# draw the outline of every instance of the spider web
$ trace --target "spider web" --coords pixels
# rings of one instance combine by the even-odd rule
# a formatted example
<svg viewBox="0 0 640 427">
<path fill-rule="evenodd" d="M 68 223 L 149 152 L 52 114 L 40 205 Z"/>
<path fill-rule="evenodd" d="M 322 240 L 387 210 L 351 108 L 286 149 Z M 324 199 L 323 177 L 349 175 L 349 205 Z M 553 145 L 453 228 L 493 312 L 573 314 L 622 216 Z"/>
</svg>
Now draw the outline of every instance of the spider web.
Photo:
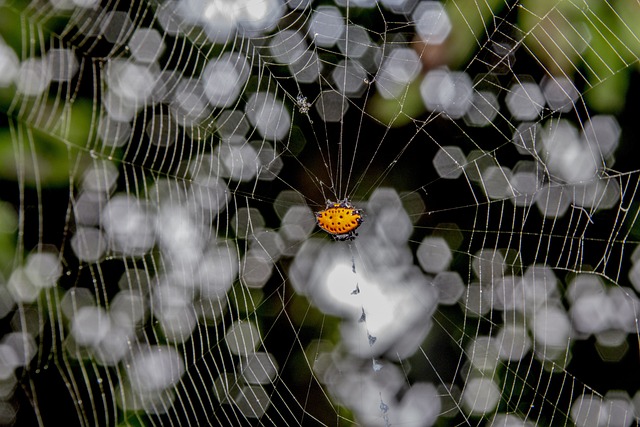
<svg viewBox="0 0 640 427">
<path fill-rule="evenodd" d="M 370 1 L 192 0 L 141 2 L 51 0 L 3 3 L 0 7 L 1 266 L 0 305 L 3 333 L 0 343 L 0 423 L 8 425 L 501 425 L 637 426 L 640 265 L 638 253 L 638 171 L 633 129 L 640 48 L 640 5 L 632 1 Z M 365 213 L 355 241 L 334 241 L 315 225 L 314 213 L 343 198 Z"/>
</svg>

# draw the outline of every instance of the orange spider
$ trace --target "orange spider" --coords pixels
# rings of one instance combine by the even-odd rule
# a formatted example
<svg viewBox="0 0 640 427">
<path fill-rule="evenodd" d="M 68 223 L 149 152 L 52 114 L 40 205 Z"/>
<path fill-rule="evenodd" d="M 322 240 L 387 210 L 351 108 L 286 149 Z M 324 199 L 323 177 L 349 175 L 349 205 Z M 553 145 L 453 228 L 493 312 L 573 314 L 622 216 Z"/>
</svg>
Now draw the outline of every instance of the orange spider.
<svg viewBox="0 0 640 427">
<path fill-rule="evenodd" d="M 327 201 L 325 210 L 316 213 L 316 218 L 318 226 L 328 233 L 332 235 L 334 239 L 339 241 L 352 240 L 358 235 L 355 231 L 363 222 L 363 210 L 355 208 L 346 198 L 337 202 Z"/>
</svg>

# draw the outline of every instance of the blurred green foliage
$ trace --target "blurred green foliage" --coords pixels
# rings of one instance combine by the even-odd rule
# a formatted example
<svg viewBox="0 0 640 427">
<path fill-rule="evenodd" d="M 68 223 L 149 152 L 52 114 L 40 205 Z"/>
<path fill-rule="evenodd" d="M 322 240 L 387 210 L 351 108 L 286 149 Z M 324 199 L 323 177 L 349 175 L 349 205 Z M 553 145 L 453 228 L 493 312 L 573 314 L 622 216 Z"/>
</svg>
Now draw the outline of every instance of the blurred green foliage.
<svg viewBox="0 0 640 427">
<path fill-rule="evenodd" d="M 18 227 L 18 214 L 12 205 L 8 203 L 0 201 L 0 273 L 6 276 L 9 274 L 13 266 L 15 252 L 16 234 Z"/>
<path fill-rule="evenodd" d="M 586 80 L 585 98 L 589 107 L 598 112 L 620 112 L 624 106 L 630 76 L 634 69 L 630 64 L 637 64 L 640 56 L 640 3 L 626 0 L 607 1 L 597 0 L 560 1 L 556 0 L 523 0 L 519 10 L 518 23 L 525 36 L 524 42 L 552 76 L 565 76 L 574 81 Z"/>
<path fill-rule="evenodd" d="M 86 150 L 91 140 L 91 133 L 93 100 L 74 96 L 67 84 L 57 85 L 39 96 L 26 96 L 18 93 L 15 83 L 0 89 L 0 179 L 19 181 L 25 185 L 43 187 L 68 185 L 70 171 L 75 169 L 72 165 L 76 163 L 79 151 Z M 22 10 L 27 6 L 28 2 L 11 2 L 0 7 L 0 41 L 14 50 L 21 61 L 33 57 L 40 57 L 52 47 L 60 46 L 60 42 L 49 28 L 49 24 L 58 20 L 41 22 L 28 20 L 28 13 Z"/>
<path fill-rule="evenodd" d="M 522 38 L 525 46 L 548 74 L 555 77 L 565 76 L 579 85 L 585 84 L 584 97 L 589 108 L 595 112 L 608 113 L 619 113 L 624 107 L 631 74 L 636 71 L 640 56 L 640 2 L 624 0 L 609 1 L 595 0 L 522 0 L 517 6 L 516 28 L 496 18 L 505 15 L 505 2 L 500 0 L 477 2 L 461 0 L 451 0 L 443 3 L 454 28 L 443 46 L 428 46 L 416 45 L 425 61 L 425 71 L 438 66 L 446 66 L 452 69 L 459 69 L 470 63 L 472 57 L 484 46 L 484 42 L 498 31 L 514 39 L 514 44 Z M 375 94 L 369 107 L 370 113 L 387 125 L 402 126 L 425 112 L 419 93 L 419 85 L 413 84 L 408 87 L 405 95 L 396 100 L 387 100 Z M 521 35 L 514 34 L 517 30 L 521 31 Z"/>
</svg>

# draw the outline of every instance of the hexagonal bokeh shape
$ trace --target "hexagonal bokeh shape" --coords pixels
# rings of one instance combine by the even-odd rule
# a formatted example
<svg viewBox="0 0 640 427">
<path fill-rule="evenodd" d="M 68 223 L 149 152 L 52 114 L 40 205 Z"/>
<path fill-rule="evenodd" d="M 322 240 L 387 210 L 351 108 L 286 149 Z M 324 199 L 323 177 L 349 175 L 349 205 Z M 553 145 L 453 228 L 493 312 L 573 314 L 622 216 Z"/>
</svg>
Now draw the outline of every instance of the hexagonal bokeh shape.
<svg viewBox="0 0 640 427">
<path fill-rule="evenodd" d="M 544 167 L 539 163 L 535 161 L 531 160 L 519 160 L 514 166 L 512 170 L 513 174 L 525 172 L 532 173 L 539 177 L 544 177 Z"/>
<path fill-rule="evenodd" d="M 432 162 L 436 171 L 441 178 L 448 179 L 457 179 L 462 175 L 463 169 L 466 163 L 466 158 L 462 150 L 456 146 L 443 146 L 438 151 L 434 157 Z"/>
<path fill-rule="evenodd" d="M 605 289 L 603 282 L 598 275 L 594 274 L 582 273 L 583 274 L 578 274 L 574 277 L 570 281 L 565 294 L 569 302 L 573 304 L 577 299 L 587 295 L 600 294 L 604 293 Z"/>
<path fill-rule="evenodd" d="M 36 96 L 41 94 L 47 90 L 52 80 L 52 74 L 49 66 L 45 58 L 35 58 L 31 57 L 24 60 L 20 63 L 19 70 L 16 74 L 14 79 L 18 92 L 30 96 Z M 15 73 L 9 69 L 8 73 Z M 7 64 L 8 69 L 11 64 Z"/>
<path fill-rule="evenodd" d="M 417 223 L 421 217 L 425 212 L 426 205 L 420 194 L 414 191 L 410 191 L 406 192 L 402 192 L 401 195 L 402 205 L 409 216 L 412 224 Z"/>
<path fill-rule="evenodd" d="M 73 51 L 69 49 L 61 49 L 55 48 L 48 51 L 46 57 L 46 58 L 49 69 L 51 73 L 51 77 L 52 81 L 62 82 L 70 80 L 77 72 L 79 68 L 79 64 Z"/>
<path fill-rule="evenodd" d="M 628 353 L 629 347 L 627 340 L 627 334 L 620 331 L 607 331 L 596 334 L 596 339 L 595 348 L 600 358 L 605 362 L 614 363 L 621 361 L 625 356 Z"/>
<path fill-rule="evenodd" d="M 633 404 L 629 395 L 625 390 L 609 390 L 605 395 L 605 405 L 608 409 L 608 423 L 610 426 L 623 427 L 628 427 L 632 425 L 635 419 L 637 419 L 639 413 L 634 411 Z"/>
<path fill-rule="evenodd" d="M 554 271 L 552 268 L 545 264 L 536 264 L 528 267 L 525 271 L 522 277 L 522 283 L 526 298 L 532 301 L 540 300 L 544 300 L 549 296 L 556 293 L 558 286 L 558 280 Z"/>
<path fill-rule="evenodd" d="M 504 326 L 498 333 L 496 337 L 495 342 L 499 349 L 499 355 L 501 359 L 511 361 L 521 360 L 531 349 L 531 341 L 526 328 L 523 324 L 510 324 Z"/>
<path fill-rule="evenodd" d="M 284 243 L 280 235 L 272 229 L 266 229 L 255 233 L 251 236 L 249 249 L 253 256 L 260 257 L 274 262 L 278 260 L 282 254 L 284 247 Z"/>
<path fill-rule="evenodd" d="M 390 187 L 378 187 L 372 193 L 367 203 L 367 210 L 372 213 L 378 213 L 388 208 L 402 208 L 402 201 L 399 195 L 395 189 Z"/>
<path fill-rule="evenodd" d="M 467 159 L 467 163 L 465 167 L 465 171 L 468 178 L 472 181 L 478 183 L 482 183 L 482 173 L 488 168 L 496 165 L 496 162 L 490 154 L 482 150 L 476 149 L 470 151 L 466 157 Z"/>
<path fill-rule="evenodd" d="M 12 353 L 11 357 L 2 357 L 3 363 L 3 371 L 9 367 L 18 368 L 27 366 L 32 359 L 37 353 L 38 347 L 34 338 L 31 334 L 24 332 L 10 332 L 3 335 L 1 347 L 8 353 Z M 10 374 L 8 378 L 5 376 L 0 384 L 0 394 L 3 394 L 0 399 L 5 399 L 8 397 L 2 388 L 9 386 L 10 391 L 13 391 L 11 384 L 16 377 Z M 6 371 L 1 373 L 6 375 Z"/>
<path fill-rule="evenodd" d="M 464 122 L 470 126 L 480 127 L 490 125 L 498 114 L 500 107 L 497 96 L 492 91 L 479 91 L 474 93 L 471 101 L 471 105 L 464 116 Z"/>
<path fill-rule="evenodd" d="M 510 169 L 506 167 L 494 166 L 490 166 L 482 172 L 482 179 L 481 183 L 486 194 L 490 199 L 503 199 L 515 196 L 510 182 L 512 177 L 512 173 Z"/>
<path fill-rule="evenodd" d="M 250 288 L 262 288 L 271 276 L 273 269 L 273 262 L 265 257 L 249 252 L 243 259 L 241 265 L 242 266 L 241 279 L 246 286 Z"/>
<path fill-rule="evenodd" d="M 180 127 L 173 119 L 172 115 L 161 113 L 155 113 L 145 126 L 145 133 L 147 134 L 150 143 L 162 147 L 167 147 L 172 145 L 178 140 L 180 133 Z M 122 123 L 120 122 L 112 122 L 113 123 Z M 130 128 L 128 133 L 131 133 Z"/>
<path fill-rule="evenodd" d="M 513 134 L 512 141 L 519 153 L 525 155 L 531 155 L 535 153 L 537 149 L 536 147 L 538 143 L 540 143 L 539 139 L 541 136 L 540 124 L 533 122 L 524 122 L 519 124 Z"/>
<path fill-rule="evenodd" d="M 491 248 L 482 248 L 474 256 L 472 262 L 472 268 L 475 274 L 480 280 L 482 282 L 492 281 L 493 277 L 500 277 L 504 274 L 506 267 L 503 254 L 498 250 Z"/>
<path fill-rule="evenodd" d="M 518 120 L 533 120 L 537 119 L 545 105 L 545 99 L 538 85 L 533 82 L 523 82 L 512 85 L 505 99 L 506 105 L 512 116 Z"/>
<path fill-rule="evenodd" d="M 312 232 L 315 226 L 315 218 L 313 213 L 309 207 L 305 205 L 305 206 L 296 205 L 289 208 L 283 218 L 281 225 L 281 232 L 287 240 L 294 241 L 300 241 L 306 239 Z"/>
<path fill-rule="evenodd" d="M 312 83 L 316 81 L 324 68 L 323 62 L 319 58 L 317 52 L 313 50 L 306 50 L 300 54 L 297 60 L 288 65 L 288 67 L 292 75 L 295 76 L 296 81 L 300 83 Z"/>
<path fill-rule="evenodd" d="M 281 171 L 284 165 L 284 163 L 281 157 L 276 151 L 268 142 L 260 141 L 253 141 L 251 144 L 258 154 L 258 159 L 260 166 L 258 173 L 258 179 L 264 181 L 273 181 Z"/>
<path fill-rule="evenodd" d="M 566 120 L 562 119 L 552 125 L 548 123 L 544 128 L 543 135 L 543 144 L 539 149 L 545 166 L 548 170 L 548 174 L 556 181 L 560 180 L 565 182 L 579 184 L 586 184 L 598 177 L 598 170 L 603 164 L 603 159 L 598 152 L 592 152 L 580 138 L 574 125 Z"/>
<path fill-rule="evenodd" d="M 500 401 L 501 393 L 500 387 L 492 380 L 491 375 L 487 376 L 478 376 L 470 378 L 467 382 L 463 390 L 461 400 L 463 408 L 473 416 L 477 416 L 493 412 Z"/>
<path fill-rule="evenodd" d="M 596 115 L 586 122 L 583 130 L 582 137 L 592 149 L 594 153 L 601 153 L 602 156 L 607 157 L 617 148 L 621 132 L 620 126 L 616 118 L 610 115 Z"/>
<path fill-rule="evenodd" d="M 123 273 L 118 281 L 118 288 L 121 290 L 133 291 L 145 294 L 149 293 L 151 289 L 151 278 L 148 272 L 143 268 L 127 268 Z M 78 291 L 82 288 L 76 288 Z M 93 305 L 93 299 L 91 303 Z"/>
<path fill-rule="evenodd" d="M 586 337 L 592 334 L 607 330 L 610 326 L 609 318 L 612 314 L 613 308 L 605 293 L 600 294 L 592 294 L 583 296 L 577 299 L 572 305 L 570 311 L 571 319 L 575 329 Z"/>
<path fill-rule="evenodd" d="M 216 119 L 216 127 L 220 136 L 224 141 L 231 142 L 237 142 L 241 143 L 245 141 L 245 137 L 250 128 L 250 125 L 245 114 L 238 110 L 225 110 L 220 113 Z"/>
<path fill-rule="evenodd" d="M 332 90 L 322 91 L 315 105 L 317 112 L 321 119 L 326 122 L 339 122 L 346 113 L 349 108 L 349 103 L 344 95 Z"/>
<path fill-rule="evenodd" d="M 260 165 L 258 161 L 258 153 L 252 144 L 242 144 L 220 143 L 214 148 L 213 159 L 217 163 L 216 170 L 218 177 L 229 178 L 234 181 L 241 181 L 245 182 L 254 180 L 259 171 Z"/>
<path fill-rule="evenodd" d="M 34 336 L 38 336 L 40 332 L 40 314 L 35 308 L 24 308 L 14 312 L 10 322 L 11 328 L 14 332 L 20 332 Z"/>
<path fill-rule="evenodd" d="M 252 235 L 257 231 L 263 229 L 265 225 L 265 221 L 260 211 L 256 208 L 243 208 L 238 208 L 231 221 L 231 226 L 238 238 L 247 238 Z"/>
<path fill-rule="evenodd" d="M 465 351 L 469 361 L 475 370 L 487 373 L 494 372 L 500 362 L 498 356 L 498 350 L 497 343 L 494 336 L 490 336 L 480 335 L 469 341 L 466 346 Z"/>
<path fill-rule="evenodd" d="M 367 53 L 368 50 L 373 44 L 366 30 L 362 26 L 352 25 L 348 25 L 346 28 L 345 37 L 340 38 L 337 42 L 337 45 L 340 51 L 348 57 L 353 59 L 360 58 Z"/>
<path fill-rule="evenodd" d="M 245 381 L 250 384 L 269 384 L 275 379 L 278 371 L 278 365 L 276 359 L 269 353 L 261 352 L 257 352 L 247 357 L 247 360 L 242 360 L 239 370 Z"/>
<path fill-rule="evenodd" d="M 331 75 L 333 81 L 341 93 L 343 93 L 348 96 L 360 96 L 364 91 L 367 73 L 361 64 L 356 60 L 349 59 L 338 62 Z"/>
<path fill-rule="evenodd" d="M 269 140 L 277 140 L 285 138 L 289 133 L 291 118 L 290 113 L 281 100 L 277 98 L 268 92 L 257 92 L 249 96 L 245 107 L 245 111 L 249 121 L 263 137 Z"/>
<path fill-rule="evenodd" d="M 443 4 L 438 2 L 420 2 L 412 14 L 413 19 L 417 34 L 421 37 L 424 42 L 430 44 L 440 44 L 444 42 L 452 30 L 452 24 L 447 12 L 444 8 Z"/>
<path fill-rule="evenodd" d="M 408 214 L 402 209 L 388 208 L 390 209 L 384 209 L 377 215 L 375 224 L 377 235 L 384 237 L 386 242 L 392 242 L 397 245 L 403 244 L 407 242 L 413 232 L 413 228 Z"/>
<path fill-rule="evenodd" d="M 475 317 L 485 316 L 491 308 L 489 301 L 489 296 L 487 292 L 483 291 L 484 286 L 477 282 L 473 282 L 468 285 L 463 298 L 458 302 L 468 316 Z"/>
<path fill-rule="evenodd" d="M 603 402 L 600 396 L 590 393 L 584 393 L 576 397 L 571 406 L 570 416 L 575 426 L 596 426 L 600 425 L 599 420 L 607 418 L 603 406 Z"/>
<path fill-rule="evenodd" d="M 617 181 L 613 179 L 596 179 L 589 182 L 573 186 L 572 200 L 575 205 L 590 209 L 603 210 L 610 209 L 617 205 L 621 197 L 621 189 Z"/>
<path fill-rule="evenodd" d="M 541 83 L 542 92 L 550 109 L 560 112 L 567 113 L 574 109 L 574 106 L 580 94 L 574 83 L 570 80 L 564 77 L 560 77 L 556 76 L 552 77 L 544 76 Z"/>
<path fill-rule="evenodd" d="M 415 5 L 418 0 L 381 0 L 381 3 L 388 9 L 393 12 L 397 14 L 407 14 L 411 12 Z"/>
<path fill-rule="evenodd" d="M 278 217 L 282 220 L 290 207 L 295 205 L 308 206 L 304 198 L 300 193 L 293 190 L 282 190 L 278 195 L 273 203 L 273 207 Z"/>
<path fill-rule="evenodd" d="M 104 234 L 99 229 L 92 227 L 78 227 L 75 233 L 71 239 L 71 247 L 74 254 L 79 260 L 87 262 L 95 262 L 104 256 L 108 248 L 108 240 Z M 11 280 L 8 285 L 10 289 Z"/>
<path fill-rule="evenodd" d="M 515 195 L 510 200 L 517 206 L 530 206 L 533 202 L 539 186 L 539 179 L 535 172 L 528 171 L 517 171 L 511 178 L 511 184 Z"/>
<path fill-rule="evenodd" d="M 6 316 L 14 309 L 15 305 L 15 301 L 10 291 L 3 285 L 0 289 L 0 320 Z"/>
<path fill-rule="evenodd" d="M 455 304 L 463 294 L 465 289 L 464 283 L 459 273 L 452 271 L 442 271 L 436 275 L 432 283 L 438 290 L 438 301 L 440 304 L 449 305 Z"/>
<path fill-rule="evenodd" d="M 260 418 L 264 415 L 271 403 L 271 399 L 270 394 L 261 386 L 254 385 L 252 386 L 243 386 L 233 398 L 233 402 L 242 415 L 248 418 Z"/>
<path fill-rule="evenodd" d="M 31 283 L 37 287 L 42 288 L 50 288 L 55 286 L 63 271 L 63 267 L 60 261 L 60 256 L 58 250 L 53 246 L 45 245 L 41 245 L 38 251 L 33 251 L 28 255 L 24 269 L 26 275 Z"/>
<path fill-rule="evenodd" d="M 186 23 L 186 19 L 181 10 L 181 4 L 172 2 L 165 2 L 158 5 L 155 17 L 159 26 L 163 29 L 165 33 L 172 35 L 180 34 L 184 34 L 184 31 Z"/>
<path fill-rule="evenodd" d="M 284 30 L 278 32 L 271 37 L 269 43 L 269 50 L 272 57 L 277 61 L 284 64 L 291 64 L 298 60 L 308 47 L 303 35 L 300 31 L 288 30 Z"/>
<path fill-rule="evenodd" d="M 245 321 L 235 321 L 226 331 L 224 339 L 229 350 L 232 354 L 240 356 L 247 356 L 253 354 L 258 346 L 263 342 L 259 331 L 253 322 Z"/>
<path fill-rule="evenodd" d="M 536 194 L 535 203 L 540 213 L 544 216 L 550 218 L 560 218 L 565 214 L 572 201 L 572 194 L 571 189 L 565 188 L 565 186 L 545 184 Z"/>
<path fill-rule="evenodd" d="M 156 29 L 148 28 L 137 28 L 134 32 L 129 40 L 129 44 L 128 45 L 133 57 L 138 61 L 144 63 L 151 63 L 156 61 L 163 54 L 166 47 L 161 35 Z"/>
<path fill-rule="evenodd" d="M 215 398 L 221 403 L 230 403 L 231 398 L 237 395 L 243 382 L 235 372 L 223 372 L 214 380 L 212 388 Z"/>
<path fill-rule="evenodd" d="M 518 58 L 515 54 L 517 47 L 513 41 L 508 40 L 505 38 L 497 38 L 491 41 L 489 46 L 495 56 L 491 64 L 492 72 L 497 74 L 500 73 L 506 73 L 513 70 Z"/>
<path fill-rule="evenodd" d="M 473 97 L 473 87 L 471 79 L 467 73 L 463 72 L 453 72 L 443 69 L 435 69 L 428 72 L 420 84 L 420 90 L 421 96 L 426 107 L 430 111 L 443 113 L 453 119 L 457 119 L 463 117 L 471 105 Z"/>
<path fill-rule="evenodd" d="M 386 99 L 393 99 L 402 95 L 405 91 L 407 87 L 419 74 L 422 68 L 422 63 L 419 56 L 415 50 L 409 48 L 399 47 L 392 50 L 385 58 L 376 76 L 375 84 L 379 94 Z"/>
<path fill-rule="evenodd" d="M 245 56 L 237 53 L 225 53 L 214 60 L 210 60 L 205 66 L 201 73 L 200 79 L 198 83 L 199 87 L 189 90 L 190 94 L 198 93 L 198 90 L 204 89 L 204 94 L 210 105 L 215 108 L 225 108 L 234 104 L 239 96 L 250 74 L 250 65 Z M 254 118 L 261 112 L 261 106 L 272 106 L 273 100 L 273 96 L 268 96 L 264 93 L 253 93 L 244 108 L 253 108 Z"/>
<path fill-rule="evenodd" d="M 133 27 L 133 23 L 127 13 L 122 11 L 111 11 L 106 13 L 100 23 L 100 31 L 106 40 L 112 43 L 122 43 L 129 35 Z"/>
<path fill-rule="evenodd" d="M 423 239 L 416 252 L 416 256 L 421 267 L 428 273 L 438 273 L 444 271 L 449 265 L 452 259 L 452 253 L 446 241 L 440 237 L 430 237 L 428 236 Z"/>
<path fill-rule="evenodd" d="M 324 47 L 332 47 L 342 36 L 345 30 L 345 25 L 344 18 L 338 8 L 334 6 L 319 6 L 313 13 L 308 21 L 310 38 L 314 41 L 317 46 Z"/>
<path fill-rule="evenodd" d="M 566 360 L 568 346 L 575 331 L 572 327 L 569 317 L 563 307 L 549 304 L 545 305 L 543 304 L 532 317 L 533 321 L 528 325 L 535 342 L 534 351 L 535 357 L 541 360 L 552 361 L 550 360 L 559 361 Z"/>
<path fill-rule="evenodd" d="M 208 34 L 214 32 L 218 33 L 221 27 L 220 21 L 237 22 L 239 33 L 246 37 L 257 37 L 270 32 L 276 28 L 278 22 L 283 16 L 287 9 L 281 0 L 260 0 L 259 3 L 242 2 L 222 3 L 213 3 L 221 6 L 214 6 L 214 9 L 220 8 L 221 13 L 216 19 L 209 21 L 207 26 L 205 26 L 205 30 L 209 29 Z M 207 15 L 201 13 L 202 6 L 195 6 L 196 14 Z M 234 35 L 234 31 L 230 30 L 230 36 L 225 41 L 233 40 Z M 205 3 L 208 7 L 211 3 Z M 228 9 L 233 10 L 231 13 Z M 239 8 L 242 12 L 238 12 Z"/>
</svg>

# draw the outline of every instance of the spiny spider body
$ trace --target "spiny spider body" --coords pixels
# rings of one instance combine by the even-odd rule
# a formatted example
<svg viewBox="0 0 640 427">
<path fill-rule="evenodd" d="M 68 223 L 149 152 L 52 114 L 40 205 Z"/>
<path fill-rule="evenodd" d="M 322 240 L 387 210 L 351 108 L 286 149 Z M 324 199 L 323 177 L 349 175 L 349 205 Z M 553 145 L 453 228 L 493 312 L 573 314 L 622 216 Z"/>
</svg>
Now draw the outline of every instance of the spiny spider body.
<svg viewBox="0 0 640 427">
<path fill-rule="evenodd" d="M 318 226 L 325 231 L 333 236 L 334 239 L 339 241 L 354 240 L 357 235 L 355 231 L 363 222 L 363 210 L 355 208 L 346 198 L 337 202 L 327 201 L 325 210 L 316 213 L 316 218 Z"/>
</svg>

